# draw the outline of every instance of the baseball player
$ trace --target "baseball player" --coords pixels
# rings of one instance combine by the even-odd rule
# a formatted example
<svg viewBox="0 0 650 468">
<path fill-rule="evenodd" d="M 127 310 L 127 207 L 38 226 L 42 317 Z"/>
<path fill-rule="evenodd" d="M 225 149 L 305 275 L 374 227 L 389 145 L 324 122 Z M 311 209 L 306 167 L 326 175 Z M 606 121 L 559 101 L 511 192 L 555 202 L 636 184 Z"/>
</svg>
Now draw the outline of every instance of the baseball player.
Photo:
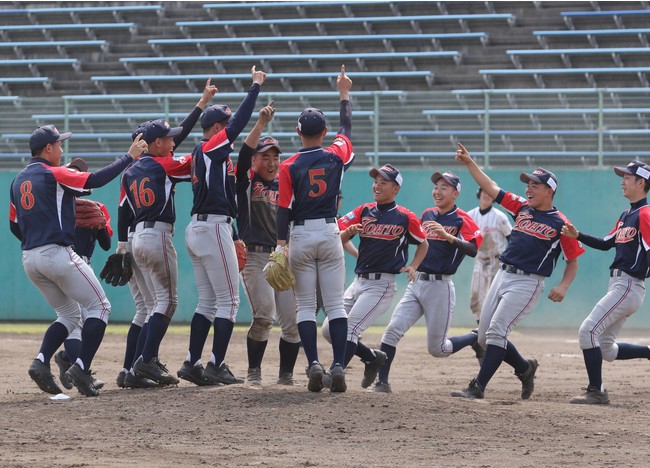
<svg viewBox="0 0 650 468">
<path fill-rule="evenodd" d="M 616 342 L 616 338 L 627 318 L 636 312 L 642 304 L 645 296 L 645 280 L 650 274 L 649 262 L 650 238 L 650 209 L 647 202 L 647 194 L 650 187 L 650 166 L 636 159 L 624 167 L 614 167 L 615 173 L 622 178 L 621 185 L 624 197 L 630 201 L 630 207 L 620 215 L 614 227 L 606 237 L 600 238 L 593 237 L 578 231 L 572 224 L 568 223 L 562 228 L 562 234 L 572 238 L 576 238 L 587 246 L 601 250 L 615 249 L 614 261 L 610 266 L 610 279 L 607 293 L 594 307 L 589 315 L 583 322 L 579 331 L 579 341 L 583 354 L 589 382 L 584 394 L 570 399 L 570 403 L 579 404 L 609 404 L 608 394 L 602 383 L 602 359 L 609 361 L 629 359 L 650 359 L 650 347 Z"/>
<path fill-rule="evenodd" d="M 191 324 L 188 356 L 176 375 L 197 385 L 244 383 L 241 379 L 236 378 L 225 363 L 225 358 L 239 306 L 238 264 L 233 237 L 233 222 L 237 215 L 237 204 L 235 186 L 235 175 L 230 155 L 233 143 L 249 121 L 266 74 L 253 66 L 251 70 L 252 84 L 234 116 L 227 105 L 216 104 L 207 108 L 200 119 L 204 138 L 193 150 L 192 179 L 193 201 L 191 221 L 185 232 L 186 246 L 191 259 L 198 291 L 198 302 Z M 201 354 L 212 323 L 214 331 L 211 357 L 204 369 L 201 363 Z"/>
<path fill-rule="evenodd" d="M 294 385 L 293 371 L 300 348 L 300 338 L 297 330 L 295 297 L 292 290 L 280 292 L 274 290 L 267 281 L 263 269 L 275 247 L 276 237 L 276 217 L 278 193 L 278 174 L 281 150 L 277 140 L 268 136 L 262 137 L 262 131 L 273 118 L 275 110 L 271 104 L 260 110 L 258 121 L 247 137 L 240 151 L 235 171 L 238 206 L 239 210 L 237 222 L 241 238 L 246 244 L 248 260 L 241 274 L 245 291 L 252 309 L 252 321 L 247 337 L 247 345 L 249 366 L 246 383 L 255 386 L 260 386 L 262 382 L 261 365 L 273 323 L 277 315 L 280 323 L 281 333 L 279 345 L 280 363 L 278 384 Z"/>
<path fill-rule="evenodd" d="M 73 250 L 75 230 L 75 196 L 88 194 L 92 188 L 104 186 L 121 173 L 134 159 L 138 159 L 145 148 L 140 138 L 133 142 L 128 152 L 113 163 L 94 173 L 84 172 L 60 166 L 63 140 L 70 138 L 71 132 L 60 134 L 54 125 L 46 125 L 35 130 L 30 137 L 29 142 L 32 158 L 28 164 L 13 180 L 10 191 L 10 229 L 21 242 L 23 264 L 26 274 L 57 313 L 57 319 L 46 331 L 38 355 L 29 368 L 29 375 L 44 392 L 55 394 L 62 392 L 55 382 L 50 369 L 50 359 L 81 319 L 80 306 L 85 308 L 88 314 L 82 329 L 82 344 L 79 356 L 66 374 L 81 393 L 87 396 L 98 396 L 98 391 L 93 384 L 90 368 L 93 358 L 101 344 L 110 312 L 110 304 L 92 269 Z"/>
<path fill-rule="evenodd" d="M 106 219 L 106 225 L 103 229 L 75 227 L 75 239 L 73 247 L 74 251 L 88 264 L 90 264 L 90 259 L 94 251 L 95 245 L 98 242 L 101 248 L 106 251 L 110 250 L 113 232 L 110 223 L 110 216 L 104 204 L 95 202 L 99 204 L 100 208 Z M 82 305 L 80 309 L 82 320 L 73 330 L 68 336 L 64 342 L 64 350 L 58 352 L 54 355 L 54 359 L 59 369 L 59 379 L 62 385 L 68 389 L 72 389 L 73 385 L 71 381 L 67 378 L 66 373 L 79 356 L 81 348 L 81 332 L 82 324 L 85 320 L 87 316 L 87 311 Z M 77 158 L 67 165 L 67 167 L 76 169 L 81 172 L 87 172 L 87 165 L 82 158 Z M 104 382 L 93 377 L 93 385 L 98 390 L 104 386 Z"/>
<path fill-rule="evenodd" d="M 177 256 L 172 240 L 174 223 L 176 216 L 174 203 L 175 185 L 180 182 L 190 181 L 191 157 L 171 158 L 175 143 L 173 138 L 184 132 L 182 127 L 172 127 L 163 119 L 152 120 L 145 127 L 141 137 L 148 145 L 146 152 L 140 160 L 125 171 L 122 178 L 123 197 L 120 201 L 121 205 L 127 203 L 132 212 L 135 228 L 132 244 L 132 252 L 136 265 L 141 271 L 145 284 L 139 284 L 153 299 L 153 308 L 149 313 L 148 327 L 142 350 L 133 365 L 133 372 L 138 376 L 165 385 L 177 384 L 178 380 L 169 373 L 158 357 L 160 345 L 177 306 Z"/>
<path fill-rule="evenodd" d="M 116 380 L 118 387 L 125 388 L 144 388 L 157 387 L 158 383 L 154 382 L 149 379 L 138 376 L 131 370 L 135 360 L 141 353 L 146 340 L 148 325 L 148 312 L 153 310 L 153 298 L 148 290 L 142 273 L 135 262 L 132 263 L 133 276 L 129 282 L 129 288 L 136 307 L 136 311 L 128 332 L 123 367 L 119 373 Z M 194 108 L 179 125 L 183 130 L 180 134 L 174 137 L 174 149 L 179 146 L 191 132 L 206 106 L 218 91 L 208 78 L 201 97 Z M 133 215 L 127 203 L 123 203 L 118 210 L 118 247 L 115 253 L 122 254 L 132 254 L 132 240 L 135 228 Z M 139 125 L 132 134 L 132 139 L 143 132 L 150 120 Z M 125 200 L 123 192 L 119 199 Z"/>
<path fill-rule="evenodd" d="M 373 388 L 373 392 L 392 393 L 388 378 L 399 341 L 410 328 L 424 315 L 427 329 L 427 345 L 429 353 L 435 357 L 446 357 L 476 343 L 478 335 L 473 332 L 455 337 L 447 337 L 455 307 L 455 286 L 451 278 L 466 255 L 474 257 L 483 240 L 479 228 L 468 214 L 456 206 L 455 202 L 460 193 L 461 187 L 460 179 L 451 172 L 435 172 L 431 178 L 434 185 L 432 196 L 436 207 L 426 209 L 421 216 L 420 222 L 428 240 L 428 247 L 425 258 L 413 274 L 403 297 L 398 304 L 382 337 L 380 349 L 388 356 L 379 371 L 378 380 Z"/>
<path fill-rule="evenodd" d="M 405 271 L 411 280 L 415 279 L 417 269 L 426 255 L 428 246 L 426 235 L 416 215 L 407 209 L 395 203 L 395 199 L 401 187 L 403 179 L 399 171 L 392 165 L 387 164 L 379 168 L 370 169 L 369 175 L 374 179 L 372 186 L 374 202 L 361 205 L 338 220 L 338 224 L 341 231 L 341 241 L 346 244 L 353 235 L 360 234 L 359 255 L 355 270 L 356 277 L 350 287 L 345 291 L 344 304 L 348 317 L 348 325 L 345 363 L 345 367 L 355 354 L 366 364 L 361 386 L 366 389 L 374 382 L 379 369 L 386 359 L 386 355 L 383 351 L 370 349 L 361 343 L 360 335 L 380 317 L 384 314 L 391 304 L 396 291 L 395 276 Z M 417 245 L 414 257 L 411 263 L 407 266 L 409 242 Z M 322 329 L 324 336 L 329 339 L 329 326 L 326 318 Z"/>
<path fill-rule="evenodd" d="M 350 140 L 351 130 L 351 108 L 349 96 L 352 83 L 343 66 L 336 82 L 340 97 L 340 128 L 331 146 L 323 149 L 322 142 L 328 131 L 324 114 L 316 108 L 307 108 L 301 114 L 298 121 L 297 132 L 304 148 L 281 164 L 279 179 L 279 198 L 277 216 L 277 249 L 288 254 L 289 265 L 296 278 L 294 292 L 296 297 L 298 330 L 305 353 L 308 359 L 309 391 L 318 392 L 326 385 L 334 392 L 344 392 L 347 388 L 344 369 L 347 328 L 347 316 L 343 303 L 345 269 L 342 246 L 336 221 L 337 200 L 343 175 L 354 159 Z M 328 318 L 333 352 L 333 363 L 327 374 L 318 360 L 316 314 L 316 290 L 319 286 L 322 293 L 325 312 Z M 293 218 L 290 240 L 288 243 L 290 211 Z"/>
<path fill-rule="evenodd" d="M 479 206 L 469 211 L 468 215 L 476 222 L 483 236 L 483 240 L 477 254 L 474 264 L 470 289 L 470 308 L 478 324 L 481 310 L 491 283 L 499 268 L 499 257 L 507 245 L 507 240 L 513 227 L 503 212 L 493 208 L 493 200 L 480 187 L 476 193 L 479 200 Z M 484 349 L 477 343 L 472 346 L 480 363 L 484 356 Z"/>
<path fill-rule="evenodd" d="M 548 297 L 555 302 L 562 301 L 577 272 L 577 258 L 585 252 L 582 246 L 574 239 L 561 235 L 561 228 L 568 220 L 553 204 L 553 198 L 558 184 L 554 174 L 542 168 L 538 168 L 530 174 L 521 173 L 520 180 L 527 184 L 526 198 L 504 191 L 480 169 L 461 143 L 454 158 L 466 166 L 472 176 L 484 192 L 500 204 L 514 217 L 515 221 L 508 245 L 500 257 L 501 265 L 488 293 L 481 313 L 478 334 L 479 343 L 486 351 L 478 376 L 471 380 L 467 388 L 453 392 L 452 396 L 468 398 L 483 398 L 486 386 L 503 361 L 511 365 L 522 384 L 521 399 L 529 399 L 534 389 L 534 378 L 539 363 L 534 359 L 524 359 L 508 339 L 509 334 L 519 321 L 532 312 L 543 291 L 545 278 L 551 275 L 559 255 L 563 252 L 566 262 L 563 277 L 559 284 L 552 288 Z"/>
</svg>

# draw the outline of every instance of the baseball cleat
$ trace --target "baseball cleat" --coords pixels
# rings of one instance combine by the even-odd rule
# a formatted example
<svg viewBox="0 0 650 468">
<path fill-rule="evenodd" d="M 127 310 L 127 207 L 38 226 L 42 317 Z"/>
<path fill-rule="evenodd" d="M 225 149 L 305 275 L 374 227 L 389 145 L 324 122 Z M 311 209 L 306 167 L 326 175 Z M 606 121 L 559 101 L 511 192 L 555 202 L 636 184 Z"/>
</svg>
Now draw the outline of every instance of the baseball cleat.
<svg viewBox="0 0 650 468">
<path fill-rule="evenodd" d="M 204 379 L 210 384 L 223 384 L 227 385 L 236 384 L 243 384 L 245 380 L 236 378 L 227 365 L 223 363 L 218 367 L 213 363 L 209 361 L 203 373 Z"/>
<path fill-rule="evenodd" d="M 262 379 L 261 370 L 260 366 L 255 368 L 249 368 L 247 373 L 246 384 L 250 386 L 254 386 L 261 387 L 262 385 Z"/>
<path fill-rule="evenodd" d="M 387 358 L 387 354 L 382 351 L 378 350 L 372 350 L 376 356 L 374 361 L 368 362 L 364 362 L 365 366 L 364 371 L 364 376 L 361 383 L 361 388 L 368 388 L 375 380 L 377 376 L 379 370 Z"/>
<path fill-rule="evenodd" d="M 183 365 L 177 372 L 177 376 L 181 379 L 185 380 L 198 386 L 204 386 L 209 384 L 204 377 L 204 367 L 200 364 L 194 366 L 188 361 L 184 361 Z"/>
<path fill-rule="evenodd" d="M 323 379 L 325 372 L 321 364 L 317 362 L 313 362 L 309 367 L 308 374 L 309 379 L 307 387 L 309 391 L 314 392 L 320 392 L 324 385 Z"/>
<path fill-rule="evenodd" d="M 377 381 L 371 391 L 377 393 L 392 393 L 392 389 L 389 383 L 378 381 Z"/>
<path fill-rule="evenodd" d="M 92 372 L 91 375 L 92 380 L 94 387 L 98 390 L 99 390 L 104 387 L 105 383 L 105 382 L 95 378 L 94 376 L 94 372 Z"/>
<path fill-rule="evenodd" d="M 142 388 L 158 388 L 160 385 L 156 382 L 147 378 L 141 377 L 134 374 L 128 371 L 125 376 L 123 383 L 125 388 L 141 389 Z"/>
<path fill-rule="evenodd" d="M 609 404 L 610 402 L 607 391 L 605 390 L 600 391 L 595 387 L 590 385 L 586 388 L 584 388 L 585 392 L 584 394 L 580 396 L 573 397 L 568 401 L 573 404 L 589 404 L 593 405 L 600 404 Z"/>
<path fill-rule="evenodd" d="M 153 357 L 150 362 L 145 363 L 141 355 L 136 361 L 133 367 L 133 370 L 136 375 L 152 380 L 160 385 L 175 385 L 179 383 L 178 379 L 170 374 L 165 366 L 159 361 L 158 357 Z"/>
<path fill-rule="evenodd" d="M 296 382 L 293 378 L 293 373 L 289 372 L 282 372 L 279 376 L 278 380 L 277 380 L 276 384 L 281 385 L 289 386 L 293 386 L 297 383 Z"/>
<path fill-rule="evenodd" d="M 66 375 L 66 373 L 72 364 L 71 362 L 64 357 L 64 352 L 59 350 L 54 356 L 54 360 L 57 365 L 59 369 L 59 378 L 62 385 L 68 390 L 73 388 L 73 385 Z"/>
<path fill-rule="evenodd" d="M 345 381 L 345 372 L 341 365 L 337 363 L 331 369 L 326 371 L 323 375 L 322 380 L 323 386 L 329 388 L 331 392 L 345 392 L 347 389 L 347 385 Z"/>
<path fill-rule="evenodd" d="M 525 400 L 529 399 L 534 389 L 534 382 L 535 374 L 539 364 L 536 359 L 531 359 L 527 360 L 529 365 L 528 369 L 521 375 L 515 373 L 519 379 L 522 383 L 521 398 Z"/>
<path fill-rule="evenodd" d="M 30 376 L 42 391 L 55 395 L 63 392 L 61 389 L 55 382 L 49 366 L 38 359 L 34 359 L 28 370 Z"/>
<path fill-rule="evenodd" d="M 457 397 L 473 399 L 484 399 L 484 390 L 482 390 L 476 379 L 472 379 L 469 383 L 468 387 L 462 390 L 450 392 L 452 397 Z"/>
<path fill-rule="evenodd" d="M 80 393 L 86 396 L 97 396 L 100 394 L 93 383 L 93 378 L 90 371 L 86 372 L 81 369 L 78 364 L 73 364 L 69 369 L 66 374 L 71 380 Z"/>
<path fill-rule="evenodd" d="M 121 371 L 120 371 L 116 379 L 116 383 L 119 388 L 126 388 L 125 383 L 124 385 L 126 375 L 127 373 L 123 370 Z"/>
</svg>

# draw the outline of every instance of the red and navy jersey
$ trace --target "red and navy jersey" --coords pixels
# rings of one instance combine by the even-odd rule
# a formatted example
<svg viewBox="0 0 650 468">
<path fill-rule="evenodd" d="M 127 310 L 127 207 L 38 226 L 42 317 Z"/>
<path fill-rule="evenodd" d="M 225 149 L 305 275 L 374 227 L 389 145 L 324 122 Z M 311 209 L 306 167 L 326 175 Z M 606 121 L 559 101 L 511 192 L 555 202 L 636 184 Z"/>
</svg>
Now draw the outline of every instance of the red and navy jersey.
<svg viewBox="0 0 650 468">
<path fill-rule="evenodd" d="M 143 221 L 160 221 L 173 224 L 176 218 L 174 202 L 175 186 L 178 182 L 191 180 L 191 157 L 155 157 L 149 154 L 145 154 L 122 174 L 121 187 L 120 206 L 127 202 L 133 214 L 133 225 Z"/>
<path fill-rule="evenodd" d="M 318 147 L 306 148 L 281 163 L 279 177 L 279 206 L 292 210 L 293 220 L 300 220 L 336 217 L 337 211 L 337 202 L 344 171 L 349 168 L 354 158 L 352 143 L 344 134 L 337 134 L 332 145 L 326 148 Z"/>
<path fill-rule="evenodd" d="M 238 214 L 237 223 L 240 238 L 248 245 L 255 245 L 276 246 L 276 221 L 279 181 L 278 176 L 268 182 L 261 178 L 250 166 L 251 157 L 255 154 L 255 149 L 244 144 L 239 152 L 238 166 L 235 171 L 237 175 L 236 185 L 238 206 Z M 242 162 L 249 167 L 244 172 L 245 167 L 239 166 Z"/>
<path fill-rule="evenodd" d="M 495 201 L 503 206 L 506 211 L 513 216 L 515 221 L 510 237 L 508 245 L 500 257 L 501 262 L 512 265 L 521 270 L 547 277 L 551 275 L 561 251 L 567 260 L 574 260 L 585 252 L 580 242 L 574 239 L 561 235 L 562 226 L 570 221 L 555 207 L 547 211 L 537 210 L 529 206 L 526 199 L 515 194 L 501 190 Z"/>
<path fill-rule="evenodd" d="M 193 152 L 192 175 L 193 206 L 190 214 L 212 214 L 229 216 L 233 218 L 237 216 L 237 204 L 235 186 L 235 177 L 234 168 L 230 156 L 233 146 L 228 137 L 227 130 L 223 129 L 209 139 L 203 139 Z"/>
<path fill-rule="evenodd" d="M 355 274 L 370 273 L 385 273 L 398 274 L 408 261 L 408 242 L 420 244 L 424 241 L 426 235 L 416 215 L 407 209 L 394 203 L 379 205 L 374 202 L 361 205 L 338 220 L 339 229 L 343 230 L 354 224 L 362 224 L 364 228 L 360 232 L 359 254 L 355 270 Z"/>
<path fill-rule="evenodd" d="M 417 271 L 432 274 L 454 275 L 465 255 L 454 244 L 450 244 L 447 240 L 435 233 L 431 222 L 436 222 L 443 226 L 446 232 L 453 236 L 458 237 L 468 242 L 474 240 L 479 249 L 483 239 L 478 226 L 472 218 L 464 211 L 455 206 L 448 212 L 442 215 L 437 207 L 429 208 L 423 212 L 420 222 L 426 234 L 428 245 L 427 254 Z"/>
<path fill-rule="evenodd" d="M 90 173 L 68 168 L 64 166 L 57 167 L 51 166 L 49 162 L 41 158 L 32 158 L 31 162 L 16 176 L 11 185 L 10 192 L 10 222 L 17 223 L 22 235 L 21 248 L 26 251 L 47 244 L 56 244 L 64 246 L 73 245 L 75 238 L 75 196 L 88 195 L 90 191 L 84 188 Z"/>
<path fill-rule="evenodd" d="M 631 208 L 623 212 L 611 232 L 603 239 L 607 242 L 613 240 L 616 248 L 615 257 L 609 269 L 620 269 L 637 278 L 646 278 L 650 276 L 648 257 L 650 249 L 650 208 L 647 204 L 647 198 L 633 204 Z"/>
</svg>

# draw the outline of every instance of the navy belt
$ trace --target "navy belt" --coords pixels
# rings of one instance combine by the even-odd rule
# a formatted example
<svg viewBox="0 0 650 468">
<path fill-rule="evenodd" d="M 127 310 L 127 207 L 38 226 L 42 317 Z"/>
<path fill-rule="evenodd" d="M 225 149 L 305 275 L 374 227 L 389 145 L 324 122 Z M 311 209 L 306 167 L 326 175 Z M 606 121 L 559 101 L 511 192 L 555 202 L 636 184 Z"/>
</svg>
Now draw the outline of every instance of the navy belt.
<svg viewBox="0 0 650 468">
<path fill-rule="evenodd" d="M 645 281 L 645 278 L 638 278 L 637 276 L 630 274 L 630 273 L 620 269 L 611 269 L 610 272 L 610 277 L 619 277 L 624 275 L 624 274 L 639 280 Z"/>
<path fill-rule="evenodd" d="M 208 221 L 208 216 L 209 218 L 210 214 L 196 214 L 196 217 L 197 221 L 204 221 L 202 222 Z M 226 216 L 225 218 L 225 222 L 230 224 L 231 222 L 232 224 L 233 219 L 232 217 Z"/>
<path fill-rule="evenodd" d="M 377 280 L 381 279 L 382 274 L 380 273 L 360 273 L 362 274 L 358 274 L 358 277 L 365 279 L 373 280 Z"/>
<path fill-rule="evenodd" d="M 325 222 L 329 224 L 335 223 L 336 222 L 336 218 L 334 217 L 327 217 L 329 218 L 325 218 Z M 300 226 L 304 225 L 306 220 L 297 220 L 293 222 L 294 226 Z"/>
<path fill-rule="evenodd" d="M 421 280 L 428 281 L 441 281 L 444 279 L 448 278 L 450 275 L 435 274 L 431 274 L 422 272 L 417 272 L 417 278 Z"/>
<path fill-rule="evenodd" d="M 521 270 L 512 265 L 507 264 L 503 263 L 502 265 L 501 263 L 501 269 L 509 273 L 521 275 L 529 276 L 532 274 L 531 273 Z"/>
<path fill-rule="evenodd" d="M 248 252 L 261 253 L 269 253 L 274 252 L 275 248 L 274 246 L 254 245 L 247 245 L 246 249 L 247 249 Z"/>
</svg>

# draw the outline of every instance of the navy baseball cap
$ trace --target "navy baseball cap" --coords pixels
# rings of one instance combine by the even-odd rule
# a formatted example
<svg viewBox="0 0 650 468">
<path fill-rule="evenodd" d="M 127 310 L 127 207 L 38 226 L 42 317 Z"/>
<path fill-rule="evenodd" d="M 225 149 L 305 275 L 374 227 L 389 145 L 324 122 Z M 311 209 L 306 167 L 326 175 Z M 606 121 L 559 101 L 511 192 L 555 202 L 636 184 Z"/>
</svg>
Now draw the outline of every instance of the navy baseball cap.
<svg viewBox="0 0 650 468">
<path fill-rule="evenodd" d="M 142 133 L 142 137 L 149 145 L 157 139 L 157 138 L 172 137 L 179 135 L 183 131 L 183 127 L 171 127 L 165 119 L 156 119 L 158 120 L 153 120 L 146 124 Z"/>
<path fill-rule="evenodd" d="M 521 173 L 520 178 L 521 182 L 527 183 L 530 181 L 546 184 L 548 186 L 555 192 L 557 189 L 557 179 L 555 175 L 551 172 L 541 167 L 539 167 L 529 174 L 527 173 Z"/>
<path fill-rule="evenodd" d="M 327 126 L 327 121 L 322 111 L 316 108 L 306 108 L 300 115 L 298 121 L 298 129 L 303 135 L 310 136 L 319 135 Z"/>
<path fill-rule="evenodd" d="M 460 193 L 461 189 L 461 183 L 459 177 L 449 171 L 443 172 L 445 173 L 436 172 L 432 174 L 431 179 L 435 185 L 440 179 L 444 179 L 447 183 L 453 187 Z"/>
<path fill-rule="evenodd" d="M 403 179 L 399 171 L 395 167 L 390 164 L 385 164 L 380 169 L 372 168 L 369 172 L 370 177 L 375 178 L 379 175 L 385 179 L 393 182 L 400 186 L 402 185 Z"/>
<path fill-rule="evenodd" d="M 133 132 L 130 138 L 134 141 L 139 134 L 143 134 L 146 126 L 153 121 L 151 121 L 151 120 L 140 123 Z"/>
<path fill-rule="evenodd" d="M 88 170 L 88 165 L 86 161 L 84 159 L 80 158 L 76 158 L 67 164 L 67 167 L 76 169 L 80 172 L 87 172 Z"/>
<path fill-rule="evenodd" d="M 217 123 L 230 120 L 232 116 L 231 110 L 228 105 L 220 104 L 215 104 L 205 109 L 205 110 L 201 117 L 201 125 L 204 130 L 212 126 Z"/>
<path fill-rule="evenodd" d="M 54 125 L 48 125 L 37 128 L 32 134 L 29 140 L 29 146 L 32 151 L 40 149 L 50 144 L 60 141 L 66 140 L 71 137 L 71 132 L 68 132 L 61 134 Z"/>
<path fill-rule="evenodd" d="M 270 136 L 264 136 L 260 138 L 260 139 L 256 148 L 256 152 L 259 153 L 263 152 L 271 148 L 276 148 L 280 154 L 282 153 L 281 149 L 277 140 Z"/>
<path fill-rule="evenodd" d="M 646 180 L 650 180 L 650 166 L 643 162 L 638 160 L 634 160 L 627 165 L 627 167 L 613 167 L 616 174 L 622 177 L 626 174 L 634 175 L 642 178 Z"/>
</svg>

